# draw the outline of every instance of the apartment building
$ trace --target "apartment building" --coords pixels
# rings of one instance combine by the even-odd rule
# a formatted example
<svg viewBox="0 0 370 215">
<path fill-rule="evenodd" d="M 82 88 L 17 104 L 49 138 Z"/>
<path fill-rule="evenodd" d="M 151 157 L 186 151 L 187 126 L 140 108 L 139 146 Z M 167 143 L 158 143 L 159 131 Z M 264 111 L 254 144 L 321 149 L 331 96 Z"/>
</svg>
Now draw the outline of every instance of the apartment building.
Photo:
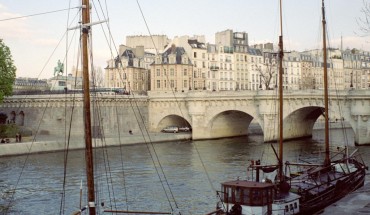
<svg viewBox="0 0 370 215">
<path fill-rule="evenodd" d="M 150 65 L 154 60 L 155 55 L 151 53 L 145 52 L 143 46 L 139 46 L 135 48 L 131 48 L 122 44 L 119 48 L 119 55 L 114 59 L 109 60 L 105 69 L 105 87 L 112 88 L 119 88 L 127 92 L 134 93 L 143 94 L 147 92 L 150 88 L 150 73 L 149 71 Z"/>
<path fill-rule="evenodd" d="M 136 45 L 135 48 L 121 45 L 119 55 L 115 59 L 108 61 L 105 77 L 106 87 L 121 88 L 138 92 L 144 92 L 148 90 L 154 90 L 167 91 L 171 89 L 184 91 L 193 90 L 225 91 L 236 90 L 270 90 L 277 87 L 278 75 L 278 54 L 272 43 L 256 44 L 251 47 L 248 43 L 248 34 L 244 32 L 235 32 L 230 29 L 215 33 L 215 44 L 206 43 L 205 36 L 179 36 L 170 41 L 163 35 L 155 37 L 156 44 L 150 45 L 150 36 L 130 36 L 126 39 L 131 46 Z M 328 62 L 326 66 L 328 70 L 329 85 L 330 89 L 368 89 L 370 85 L 370 53 L 353 49 L 349 49 L 342 51 L 338 49 L 328 48 Z M 293 51 L 284 53 L 283 68 L 283 89 L 297 90 L 304 89 L 323 89 L 323 70 L 322 49 L 300 52 Z M 156 54 L 147 50 L 154 50 Z M 161 49 L 157 49 L 161 46 L 165 46 Z"/>
<path fill-rule="evenodd" d="M 193 66 L 190 60 L 188 55 L 183 47 L 178 47 L 173 45 L 169 48 L 162 54 L 156 55 L 155 60 L 153 64 L 151 64 L 150 74 L 151 80 L 151 91 L 172 92 L 186 92 L 194 88 L 194 83 L 192 78 L 193 70 Z"/>
</svg>

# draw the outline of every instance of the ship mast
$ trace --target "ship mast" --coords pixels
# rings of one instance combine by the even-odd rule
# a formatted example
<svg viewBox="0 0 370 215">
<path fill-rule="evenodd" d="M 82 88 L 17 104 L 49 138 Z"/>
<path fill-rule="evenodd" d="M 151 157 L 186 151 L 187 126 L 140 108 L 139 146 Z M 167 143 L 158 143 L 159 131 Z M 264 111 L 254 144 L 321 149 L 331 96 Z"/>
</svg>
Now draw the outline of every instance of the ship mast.
<svg viewBox="0 0 370 215">
<path fill-rule="evenodd" d="M 279 38 L 279 172 L 278 176 L 280 181 L 283 181 L 283 163 L 282 165 L 283 159 L 283 59 L 284 55 L 283 50 L 283 38 L 282 17 L 282 0 L 280 0 L 280 30 L 281 32 Z"/>
<path fill-rule="evenodd" d="M 90 101 L 89 78 L 89 73 L 88 50 L 88 41 L 90 26 L 90 9 L 89 0 L 82 0 L 82 48 L 83 86 L 83 108 L 84 112 L 85 148 L 86 172 L 88 191 L 88 206 L 90 215 L 96 215 L 95 202 L 94 180 L 93 161 L 92 141 L 91 132 L 91 118 Z"/>
<path fill-rule="evenodd" d="M 323 57 L 324 77 L 324 92 L 325 118 L 325 158 L 324 165 L 329 167 L 330 163 L 329 140 L 329 120 L 328 99 L 328 88 L 327 67 L 327 59 L 326 38 L 326 28 L 325 11 L 324 0 L 322 0 L 322 18 L 323 38 Z"/>
</svg>

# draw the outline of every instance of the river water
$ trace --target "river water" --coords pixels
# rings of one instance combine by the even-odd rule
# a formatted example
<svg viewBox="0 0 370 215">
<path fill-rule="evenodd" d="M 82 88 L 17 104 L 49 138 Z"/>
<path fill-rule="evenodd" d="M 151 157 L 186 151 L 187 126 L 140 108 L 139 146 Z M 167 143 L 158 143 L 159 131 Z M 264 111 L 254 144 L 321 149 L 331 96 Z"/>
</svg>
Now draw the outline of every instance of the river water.
<svg viewBox="0 0 370 215">
<path fill-rule="evenodd" d="M 231 179 L 243 179 L 251 177 L 246 171 L 251 159 L 259 159 L 267 163 L 275 163 L 276 159 L 270 143 L 263 143 L 263 135 L 251 135 L 244 137 L 214 140 L 179 142 L 172 142 L 150 145 L 143 144 L 109 148 L 96 150 L 95 160 L 98 164 L 95 168 L 97 190 L 98 211 L 101 215 L 104 208 L 120 210 L 153 211 L 168 212 L 172 210 L 179 211 L 183 214 L 204 214 L 214 210 L 217 200 L 215 190 L 220 190 L 220 182 Z M 85 185 L 84 156 L 84 151 L 71 151 L 68 155 L 67 171 L 64 175 L 64 152 L 0 158 L 0 214 L 70 214 L 79 209 L 80 201 L 79 189 L 81 179 Z M 284 143 L 285 160 L 296 161 L 314 161 L 323 156 L 323 130 L 314 130 L 313 139 L 297 140 Z M 335 147 L 342 146 L 344 138 L 341 131 L 332 128 L 330 133 Z M 358 148 L 362 153 L 366 163 L 370 164 L 370 147 L 365 146 L 355 147 L 352 143 L 351 150 Z M 351 130 L 346 131 L 350 143 L 354 142 L 353 134 Z M 85 196 L 82 201 L 84 206 L 86 202 Z M 63 183 L 65 177 L 65 188 L 63 192 Z M 279 147 L 274 143 L 275 149 Z"/>
</svg>

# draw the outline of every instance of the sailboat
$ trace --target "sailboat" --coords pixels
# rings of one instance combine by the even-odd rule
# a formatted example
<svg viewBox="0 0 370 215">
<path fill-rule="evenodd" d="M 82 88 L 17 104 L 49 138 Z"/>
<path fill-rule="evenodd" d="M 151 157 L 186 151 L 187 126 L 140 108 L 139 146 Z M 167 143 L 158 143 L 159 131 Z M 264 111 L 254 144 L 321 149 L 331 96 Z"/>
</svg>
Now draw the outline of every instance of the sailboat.
<svg viewBox="0 0 370 215">
<path fill-rule="evenodd" d="M 325 133 L 325 159 L 323 164 L 309 164 L 307 169 L 296 173 L 290 174 L 291 191 L 301 196 L 301 208 L 300 210 L 302 214 L 312 214 L 312 212 L 319 211 L 347 195 L 351 192 L 363 186 L 364 184 L 367 167 L 357 150 L 349 154 L 347 146 L 341 152 L 339 147 L 338 150 L 340 151 L 330 154 L 329 127 L 328 80 L 327 64 L 326 33 L 326 25 L 324 0 L 322 0 L 322 20 L 323 42 L 323 54 L 324 76 L 324 101 Z M 293 165 L 300 167 L 304 166 L 304 164 L 295 164 L 286 162 L 288 168 Z"/>
<path fill-rule="evenodd" d="M 262 165 L 260 160 L 251 163 L 250 168 L 256 172 L 255 181 L 241 180 L 228 181 L 221 183 L 221 190 L 218 194 L 220 201 L 217 203 L 216 210 L 219 214 L 229 214 L 233 215 L 250 214 L 276 214 L 313 214 L 321 210 L 345 196 L 351 192 L 363 186 L 367 167 L 359 154 L 355 151 L 349 155 L 348 148 L 339 151 L 331 155 L 329 141 L 329 116 L 328 93 L 327 68 L 326 37 L 326 25 L 324 0 L 322 2 L 323 46 L 324 84 L 324 99 L 325 135 L 325 159 L 323 163 L 317 164 L 293 163 L 287 162 L 283 165 L 283 66 L 283 59 L 284 55 L 283 48 L 282 11 L 282 0 L 280 0 L 280 28 L 281 34 L 279 37 L 279 128 L 279 153 L 274 149 L 278 161 L 276 165 Z M 260 171 L 269 172 L 273 171 L 277 168 L 277 176 L 275 180 L 260 180 Z M 304 170 L 295 172 L 283 172 L 284 165 L 288 171 L 294 167 L 295 169 L 304 168 Z"/>
</svg>

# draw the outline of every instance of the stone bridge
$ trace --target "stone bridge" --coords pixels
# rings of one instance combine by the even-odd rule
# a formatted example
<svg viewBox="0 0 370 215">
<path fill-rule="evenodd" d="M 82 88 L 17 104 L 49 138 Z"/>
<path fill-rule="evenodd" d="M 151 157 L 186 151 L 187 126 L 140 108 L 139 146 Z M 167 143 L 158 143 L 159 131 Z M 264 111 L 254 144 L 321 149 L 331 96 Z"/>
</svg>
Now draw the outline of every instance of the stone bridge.
<svg viewBox="0 0 370 215">
<path fill-rule="evenodd" d="M 93 132 L 95 136 L 104 135 L 108 137 L 114 137 L 118 131 L 127 135 L 131 129 L 136 135 L 140 132 L 158 132 L 163 128 L 169 125 L 188 126 L 192 128 L 192 139 L 209 139 L 247 135 L 249 126 L 252 120 L 260 125 L 263 131 L 265 141 L 275 141 L 278 137 L 278 109 L 277 95 L 275 91 L 227 91 L 221 92 L 193 91 L 188 93 L 174 92 L 161 93 L 151 92 L 146 96 L 108 95 L 102 95 L 92 98 L 95 106 L 99 107 L 99 112 L 93 112 Z M 30 130 L 35 134 L 53 137 L 64 136 L 65 130 L 70 129 L 72 135 L 79 135 L 83 134 L 82 111 L 82 95 L 58 95 L 14 96 L 6 99 L 0 106 L 0 111 L 8 116 L 7 123 L 14 123 Z M 292 139 L 311 136 L 314 124 L 323 113 L 324 105 L 322 91 L 318 90 L 310 90 L 306 91 L 285 91 L 283 116 L 284 122 L 284 139 Z M 370 144 L 370 91 L 351 90 L 349 91 L 330 92 L 329 115 L 331 121 L 344 121 L 351 126 L 355 134 L 355 143 L 360 144 Z"/>
<path fill-rule="evenodd" d="M 193 131 L 192 135 L 193 139 L 209 139 L 245 135 L 247 134 L 249 125 L 252 120 L 256 121 L 261 127 L 263 131 L 265 141 L 273 141 L 278 139 L 278 97 L 275 91 L 246 91 L 232 92 L 228 91 L 222 92 L 201 92 L 200 91 L 185 94 L 179 93 L 149 93 L 149 126 L 151 130 L 159 130 L 167 125 L 187 125 L 192 127 Z M 319 90 L 309 90 L 307 91 L 284 91 L 283 129 L 284 139 L 292 139 L 312 136 L 313 127 L 318 118 L 324 113 L 323 91 Z M 370 144 L 370 91 L 351 91 L 330 92 L 329 111 L 329 117 L 332 122 L 345 121 L 350 124 L 355 134 L 355 140 L 356 144 Z"/>
</svg>

